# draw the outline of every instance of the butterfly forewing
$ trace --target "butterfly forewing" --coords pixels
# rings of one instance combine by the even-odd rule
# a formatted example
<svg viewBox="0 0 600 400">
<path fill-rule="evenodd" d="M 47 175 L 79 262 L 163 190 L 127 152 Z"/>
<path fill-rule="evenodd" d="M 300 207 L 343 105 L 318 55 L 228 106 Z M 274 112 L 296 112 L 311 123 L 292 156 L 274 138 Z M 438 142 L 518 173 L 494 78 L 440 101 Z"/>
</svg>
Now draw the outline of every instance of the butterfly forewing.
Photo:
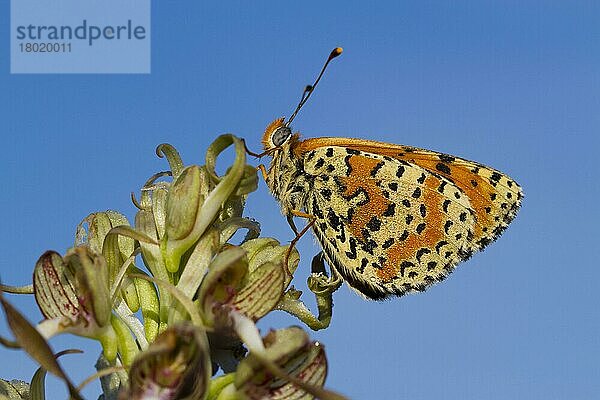
<svg viewBox="0 0 600 400">
<path fill-rule="evenodd" d="M 512 179 L 491 168 L 456 157 L 416 148 L 363 140 L 339 138 L 319 138 L 298 142 L 292 151 L 312 185 L 307 187 L 304 209 L 316 218 L 314 230 L 324 250 L 328 260 L 353 287 L 368 297 L 377 299 L 422 290 L 433 283 L 443 279 L 457 264 L 498 237 L 515 215 L 522 196 L 520 188 Z"/>
<path fill-rule="evenodd" d="M 447 180 L 416 165 L 385 156 L 337 146 L 312 149 L 304 158 L 304 172 L 315 177 L 307 198 L 306 211 L 315 216 L 314 230 L 325 251 L 328 259 L 352 286 L 370 298 L 383 298 L 391 294 L 400 295 L 413 290 L 422 291 L 429 285 L 444 278 L 453 267 L 472 252 L 471 240 L 474 214 L 466 197 L 456 198 Z"/>
</svg>

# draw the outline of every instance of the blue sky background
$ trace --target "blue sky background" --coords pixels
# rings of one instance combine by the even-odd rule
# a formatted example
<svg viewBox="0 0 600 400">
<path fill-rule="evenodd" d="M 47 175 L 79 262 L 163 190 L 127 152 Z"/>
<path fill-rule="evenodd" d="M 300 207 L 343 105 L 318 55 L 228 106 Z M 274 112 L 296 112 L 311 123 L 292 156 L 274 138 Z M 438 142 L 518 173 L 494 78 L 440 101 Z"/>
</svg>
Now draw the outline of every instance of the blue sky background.
<svg viewBox="0 0 600 400">
<path fill-rule="evenodd" d="M 28 284 L 35 261 L 45 249 L 63 251 L 72 244 L 76 224 L 91 211 L 115 209 L 134 215 L 128 193 L 138 190 L 148 176 L 166 166 L 153 154 L 157 143 L 168 142 L 177 147 L 187 163 L 202 163 L 206 147 L 219 133 L 230 132 L 245 138 L 257 150 L 264 127 L 277 116 L 290 115 L 305 85 L 312 81 L 332 47 L 344 46 L 344 55 L 335 60 L 316 93 L 293 124 L 305 137 L 349 136 L 431 148 L 489 164 L 513 176 L 527 193 L 521 213 L 499 241 L 461 266 L 446 281 L 421 294 L 380 303 L 364 301 L 345 287 L 336 293 L 334 316 L 330 329 L 311 334 L 326 345 L 330 368 L 327 386 L 354 398 L 419 399 L 594 399 L 600 390 L 600 337 L 598 235 L 600 93 L 600 4 L 593 1 L 436 1 L 326 2 L 154 2 L 152 19 L 152 73 L 148 75 L 9 75 L 9 2 L 1 3 L 0 33 L 0 127 L 3 137 L 0 242 L 0 271 L 4 283 Z M 250 198 L 246 213 L 262 222 L 263 234 L 288 241 L 293 236 L 263 182 Z M 99 345 L 66 335 L 53 341 L 54 348 L 83 347 L 87 354 L 62 357 L 67 369 L 78 383 L 92 372 Z M 20 352 L 1 350 L 0 377 L 29 380 L 36 366 Z M 303 259 L 295 283 L 304 288 L 311 258 L 319 250 L 307 234 L 299 246 Z M 263 330 L 297 323 L 281 312 L 261 323 Z M 40 317 L 32 298 L 10 298 L 36 322 Z M 61 398 L 62 385 L 50 378 L 50 398 Z M 98 385 L 85 392 L 91 398 L 97 398 Z M 4 321 L 0 333 L 9 335 Z"/>
</svg>

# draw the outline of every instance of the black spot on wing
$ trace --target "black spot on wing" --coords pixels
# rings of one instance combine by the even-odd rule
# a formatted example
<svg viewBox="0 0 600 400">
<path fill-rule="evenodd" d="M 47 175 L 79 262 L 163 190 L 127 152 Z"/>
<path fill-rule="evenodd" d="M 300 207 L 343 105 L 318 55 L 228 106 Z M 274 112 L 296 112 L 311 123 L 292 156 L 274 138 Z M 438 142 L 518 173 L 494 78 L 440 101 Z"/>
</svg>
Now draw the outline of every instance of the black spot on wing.
<svg viewBox="0 0 600 400">
<path fill-rule="evenodd" d="M 440 160 L 447 163 L 451 163 L 451 162 L 455 161 L 455 157 L 445 154 L 439 154 L 439 156 L 438 156 Z"/>
<path fill-rule="evenodd" d="M 396 204 L 394 203 L 390 203 L 385 211 L 384 210 L 383 216 L 390 217 L 394 215 L 395 214 L 395 210 Z"/>
<path fill-rule="evenodd" d="M 437 253 L 440 254 L 440 249 L 444 246 L 448 244 L 449 243 L 443 240 L 437 243 L 435 247 Z"/>
<path fill-rule="evenodd" d="M 368 264 L 368 259 L 366 258 L 362 258 L 361 261 L 361 265 L 358 267 L 356 267 L 356 271 L 361 274 L 364 273 L 364 270 Z"/>
<path fill-rule="evenodd" d="M 362 246 L 361 245 L 363 251 L 367 252 L 368 254 L 373 255 L 374 253 L 374 249 L 378 247 L 378 245 L 373 239 L 369 239 L 365 242 L 364 242 Z"/>
<path fill-rule="evenodd" d="M 451 174 L 451 170 L 449 166 L 443 163 L 437 163 L 436 167 L 436 171 L 437 170 L 445 174 Z"/>
<path fill-rule="evenodd" d="M 399 165 L 397 170 L 396 173 L 396 177 L 401 178 L 405 172 L 405 167 L 403 165 Z"/>
<path fill-rule="evenodd" d="M 356 249 L 357 245 L 356 240 L 353 236 L 349 239 L 350 251 L 346 251 L 345 253 L 348 258 L 353 260 L 357 258 L 357 253 Z"/>
<path fill-rule="evenodd" d="M 383 160 L 375 165 L 370 172 L 370 176 L 373 177 L 375 177 L 376 176 L 378 171 L 385 165 L 385 162 Z"/>
<path fill-rule="evenodd" d="M 449 220 L 447 220 L 444 225 L 444 231 L 447 235 L 448 233 L 448 232 L 450 228 L 453 224 L 453 221 Z"/>
<path fill-rule="evenodd" d="M 448 211 L 448 208 L 451 203 L 451 201 L 447 199 L 443 201 L 442 208 L 445 213 L 449 212 Z"/>
<path fill-rule="evenodd" d="M 416 256 L 416 260 L 420 262 L 423 255 L 431 253 L 431 250 L 427 248 L 421 248 L 417 251 Z"/>
<path fill-rule="evenodd" d="M 446 181 L 442 181 L 442 182 L 438 188 L 439 189 L 437 189 L 439 193 L 443 193 L 446 185 L 447 183 Z"/>
<path fill-rule="evenodd" d="M 403 261 L 400 266 L 400 274 L 403 278 L 404 276 L 405 270 L 408 268 L 412 268 L 416 265 L 414 263 L 407 261 Z"/>
<path fill-rule="evenodd" d="M 328 188 L 324 188 L 320 190 L 320 193 L 326 201 L 331 201 L 331 199 L 332 191 Z"/>
<path fill-rule="evenodd" d="M 382 248 L 385 249 L 386 249 L 392 246 L 395 241 L 395 239 L 393 238 L 389 238 L 383 243 Z"/>
<path fill-rule="evenodd" d="M 402 241 L 406 240 L 409 236 L 409 232 L 406 230 L 405 229 L 399 238 L 400 241 Z"/>
<path fill-rule="evenodd" d="M 368 229 L 374 232 L 375 231 L 379 231 L 381 227 L 381 220 L 378 218 L 374 216 L 375 217 L 372 217 L 366 225 Z"/>
<path fill-rule="evenodd" d="M 339 217 L 330 207 L 328 211 L 327 217 L 329 224 L 335 231 L 339 231 L 341 224 L 341 222 Z"/>
</svg>

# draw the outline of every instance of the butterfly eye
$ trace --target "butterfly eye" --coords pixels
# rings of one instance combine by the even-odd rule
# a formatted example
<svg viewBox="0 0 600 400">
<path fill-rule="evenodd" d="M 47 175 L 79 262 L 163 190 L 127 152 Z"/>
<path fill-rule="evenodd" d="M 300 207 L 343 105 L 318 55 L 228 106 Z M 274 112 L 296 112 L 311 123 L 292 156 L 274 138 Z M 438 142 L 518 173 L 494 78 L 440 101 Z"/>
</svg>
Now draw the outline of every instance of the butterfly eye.
<svg viewBox="0 0 600 400">
<path fill-rule="evenodd" d="M 274 131 L 272 135 L 272 142 L 274 146 L 278 147 L 282 145 L 291 136 L 292 132 L 290 128 L 286 126 L 281 126 Z"/>
</svg>

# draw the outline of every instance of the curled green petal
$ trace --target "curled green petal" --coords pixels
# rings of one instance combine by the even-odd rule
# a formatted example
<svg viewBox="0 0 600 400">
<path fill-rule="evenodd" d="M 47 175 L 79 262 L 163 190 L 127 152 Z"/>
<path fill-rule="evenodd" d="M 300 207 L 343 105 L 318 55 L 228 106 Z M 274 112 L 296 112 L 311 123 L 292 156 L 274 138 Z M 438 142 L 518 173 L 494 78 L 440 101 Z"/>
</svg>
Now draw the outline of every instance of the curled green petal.
<svg viewBox="0 0 600 400">
<path fill-rule="evenodd" d="M 138 209 L 143 210 L 150 210 L 152 207 L 152 203 L 154 192 L 161 189 L 168 190 L 169 184 L 166 182 L 155 182 L 160 178 L 167 176 L 172 176 L 171 171 L 163 171 L 153 175 L 146 181 L 141 190 L 141 195 L 139 203 L 136 201 L 134 196 L 132 192 L 132 200 Z"/>
<path fill-rule="evenodd" d="M 331 277 L 327 275 L 324 264 L 324 259 L 320 253 L 312 259 L 312 272 L 307 281 L 308 287 L 315 296 L 318 312 L 317 317 L 313 314 L 304 303 L 300 300 L 301 292 L 293 288 L 289 289 L 284 295 L 276 308 L 286 312 L 296 317 L 313 330 L 326 329 L 329 325 L 332 317 L 333 307 L 333 294 L 341 285 L 344 282 L 334 269 L 331 269 Z"/>
<path fill-rule="evenodd" d="M 220 242 L 224 243 L 228 242 L 235 233 L 240 229 L 247 229 L 248 231 L 245 238 L 244 237 L 244 242 L 258 237 L 260 233 L 260 224 L 253 220 L 247 218 L 239 217 L 233 217 L 229 218 L 219 225 L 220 235 Z"/>
<path fill-rule="evenodd" d="M 213 142 L 207 152 L 207 169 L 191 166 L 186 168 L 174 183 L 169 192 L 169 196 L 167 212 L 167 229 L 166 236 L 161 245 L 166 262 L 167 269 L 171 272 L 178 271 L 181 257 L 199 238 L 216 218 L 226 200 L 236 189 L 243 176 L 245 167 L 245 150 L 242 141 L 232 135 L 222 135 Z M 205 182 L 201 173 L 210 173 L 209 163 L 214 168 L 214 161 L 219 152 L 234 143 L 236 156 L 233 164 L 224 177 L 220 179 L 218 185 L 201 201 L 202 194 L 193 192 L 194 188 L 200 185 L 200 181 Z M 197 180 L 194 175 L 189 177 L 185 176 L 187 170 L 199 170 Z M 202 186 L 205 191 L 210 185 L 207 183 Z M 192 221 L 194 226 L 189 227 Z M 193 214 L 195 219 L 191 221 Z"/>
<path fill-rule="evenodd" d="M 224 134 L 215 139 L 208 148 L 206 154 L 205 163 L 207 171 L 215 183 L 219 183 L 223 178 L 216 173 L 216 160 L 221 153 L 232 144 L 235 144 L 236 148 L 236 161 L 240 161 L 242 165 L 245 164 L 245 151 L 243 147 L 243 143 L 236 137 L 230 134 Z M 238 147 L 238 142 L 242 146 Z"/>
<path fill-rule="evenodd" d="M 179 154 L 175 148 L 171 144 L 164 143 L 157 146 L 156 151 L 157 156 L 162 158 L 163 156 L 166 157 L 173 175 L 175 178 L 179 175 L 183 169 L 183 162 Z"/>
</svg>

